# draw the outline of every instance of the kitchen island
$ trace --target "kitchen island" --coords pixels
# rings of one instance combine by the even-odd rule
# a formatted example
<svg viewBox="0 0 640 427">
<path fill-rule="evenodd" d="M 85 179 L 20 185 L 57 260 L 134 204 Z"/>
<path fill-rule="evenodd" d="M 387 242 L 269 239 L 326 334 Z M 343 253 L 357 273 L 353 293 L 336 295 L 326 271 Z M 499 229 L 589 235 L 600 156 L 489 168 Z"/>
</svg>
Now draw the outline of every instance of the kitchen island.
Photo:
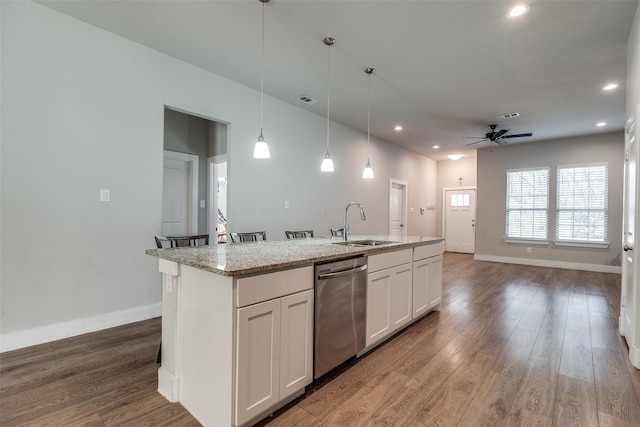
<svg viewBox="0 0 640 427">
<path fill-rule="evenodd" d="M 313 341 L 314 265 L 366 255 L 369 263 L 367 278 L 367 346 L 358 356 L 362 355 L 411 322 L 440 306 L 443 239 L 430 237 L 350 236 L 350 245 L 336 239 L 321 238 L 149 250 L 145 253 L 159 258 L 159 269 L 162 274 L 162 365 L 158 372 L 158 391 L 168 399 L 181 403 L 205 426 L 231 426 L 250 425 L 299 396 L 313 380 Z M 383 242 L 375 246 L 365 243 Z"/>
</svg>

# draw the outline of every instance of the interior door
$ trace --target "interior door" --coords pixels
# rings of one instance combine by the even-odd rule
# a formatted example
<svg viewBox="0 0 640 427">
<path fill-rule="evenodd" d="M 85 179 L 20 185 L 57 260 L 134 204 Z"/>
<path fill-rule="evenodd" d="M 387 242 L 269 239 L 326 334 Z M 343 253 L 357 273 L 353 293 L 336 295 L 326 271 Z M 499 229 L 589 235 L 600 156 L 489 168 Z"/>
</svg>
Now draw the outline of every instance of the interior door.
<svg viewBox="0 0 640 427">
<path fill-rule="evenodd" d="M 637 335 L 640 331 L 638 323 L 639 316 L 638 309 L 638 299 L 640 292 L 637 279 L 637 268 L 634 268 L 635 260 L 636 206 L 638 194 L 637 181 L 637 165 L 638 155 L 637 126 L 633 120 L 627 128 L 625 139 L 625 166 L 623 207 L 624 211 L 623 224 L 623 236 L 622 269 L 623 267 L 621 298 L 622 334 L 626 337 L 630 348 L 639 343 Z"/>
<path fill-rule="evenodd" d="M 395 180 L 391 180 L 390 184 L 389 209 L 389 236 L 401 236 L 406 235 L 406 200 L 407 184 L 403 182 Z"/>
<path fill-rule="evenodd" d="M 189 162 L 164 158 L 163 172 L 163 200 L 162 223 L 162 231 L 163 235 L 189 235 L 189 181 L 190 175 L 189 166 Z"/>
<path fill-rule="evenodd" d="M 475 223 L 476 201 L 476 192 L 474 188 L 467 189 L 445 190 L 445 210 L 444 214 L 445 230 L 445 251 L 467 253 L 475 253 Z"/>
</svg>

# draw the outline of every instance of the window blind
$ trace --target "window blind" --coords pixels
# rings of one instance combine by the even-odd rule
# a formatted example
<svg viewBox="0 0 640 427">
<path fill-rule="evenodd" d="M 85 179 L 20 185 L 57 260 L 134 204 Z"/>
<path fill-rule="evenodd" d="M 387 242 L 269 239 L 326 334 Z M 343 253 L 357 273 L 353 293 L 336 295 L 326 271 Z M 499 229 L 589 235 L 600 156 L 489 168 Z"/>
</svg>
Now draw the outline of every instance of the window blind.
<svg viewBox="0 0 640 427">
<path fill-rule="evenodd" d="M 603 242 L 607 240 L 608 209 L 608 164 L 591 164 L 590 165 L 568 166 L 558 166 L 557 175 L 556 239 L 560 241 L 580 241 Z"/>
<path fill-rule="evenodd" d="M 506 237 L 529 239 L 548 239 L 548 207 L 549 185 L 549 168 L 507 170 L 506 220 Z"/>
</svg>

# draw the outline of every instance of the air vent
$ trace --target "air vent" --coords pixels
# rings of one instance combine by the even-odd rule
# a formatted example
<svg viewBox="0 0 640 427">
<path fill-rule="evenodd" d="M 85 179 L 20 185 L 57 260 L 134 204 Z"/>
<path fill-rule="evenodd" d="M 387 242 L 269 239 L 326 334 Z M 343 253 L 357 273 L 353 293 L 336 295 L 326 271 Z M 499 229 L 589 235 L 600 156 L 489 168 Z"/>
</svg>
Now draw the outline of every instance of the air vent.
<svg viewBox="0 0 640 427">
<path fill-rule="evenodd" d="M 517 117 L 521 116 L 520 115 L 520 114 L 516 112 L 512 113 L 509 113 L 501 115 L 497 115 L 496 118 L 497 119 L 507 119 Z"/>
<path fill-rule="evenodd" d="M 312 105 L 318 103 L 319 101 L 309 97 L 305 95 L 300 95 L 302 96 L 299 96 L 295 99 L 297 100 L 308 105 Z"/>
</svg>

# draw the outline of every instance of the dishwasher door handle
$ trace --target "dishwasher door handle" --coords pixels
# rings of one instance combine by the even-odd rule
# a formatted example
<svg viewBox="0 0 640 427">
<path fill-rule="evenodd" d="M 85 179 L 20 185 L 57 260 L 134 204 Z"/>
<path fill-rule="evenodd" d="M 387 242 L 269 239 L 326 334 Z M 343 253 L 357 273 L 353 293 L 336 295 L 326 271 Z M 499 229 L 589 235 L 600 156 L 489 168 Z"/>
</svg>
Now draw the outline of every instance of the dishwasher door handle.
<svg viewBox="0 0 640 427">
<path fill-rule="evenodd" d="M 318 279 L 336 278 L 349 275 L 360 272 L 365 271 L 366 271 L 367 267 L 367 263 L 363 265 L 353 269 L 345 270 L 329 273 L 322 273 L 318 274 Z"/>
</svg>

